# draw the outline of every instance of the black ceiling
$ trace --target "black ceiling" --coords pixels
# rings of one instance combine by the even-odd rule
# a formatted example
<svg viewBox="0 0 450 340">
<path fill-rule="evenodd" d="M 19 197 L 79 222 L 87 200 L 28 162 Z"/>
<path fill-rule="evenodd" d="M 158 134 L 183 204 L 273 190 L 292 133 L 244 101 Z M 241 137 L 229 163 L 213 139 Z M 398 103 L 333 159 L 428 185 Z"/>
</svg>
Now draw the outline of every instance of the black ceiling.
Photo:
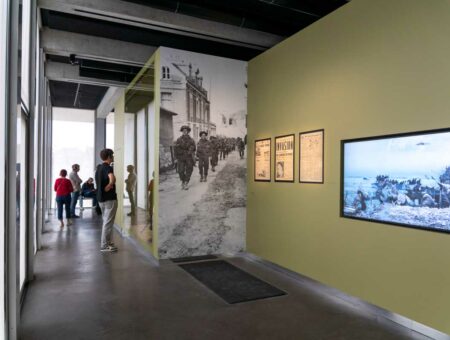
<svg viewBox="0 0 450 340">
<path fill-rule="evenodd" d="M 349 0 L 184 0 L 180 1 L 170 0 L 122 0 L 129 2 L 231 25 L 270 33 L 284 37 L 288 37 L 345 4 Z M 43 26 L 53 29 L 148 45 L 156 47 L 162 46 L 242 60 L 249 60 L 261 53 L 261 49 L 240 46 L 194 37 L 112 22 L 105 15 L 105 20 L 94 19 L 83 16 L 48 10 L 41 10 Z M 51 81 L 50 86 L 53 105 L 57 106 L 90 109 L 96 109 L 108 87 L 88 85 L 79 85 L 74 83 Z M 140 70 L 136 67 L 78 58 L 80 76 L 124 82 L 129 83 Z M 47 55 L 48 60 L 70 64 L 69 57 Z"/>
<path fill-rule="evenodd" d="M 125 1 L 186 15 L 237 26 L 271 33 L 283 36 L 289 36 L 295 33 L 345 4 L 348 0 L 228 0 L 224 1 L 210 0 L 185 0 L 181 1 L 171 0 L 123 0 Z"/>
<path fill-rule="evenodd" d="M 98 86 L 57 81 L 49 81 L 52 105 L 58 107 L 77 108 L 82 109 L 95 110 L 105 94 L 108 88 L 109 87 Z"/>
<path fill-rule="evenodd" d="M 127 25 L 104 20 L 95 19 L 64 13 L 46 10 L 42 10 L 42 16 L 44 25 L 53 29 L 66 31 L 124 41 L 157 47 L 162 46 L 169 47 L 196 52 L 243 60 L 250 60 L 262 51 L 249 48 L 186 36 Z"/>
<path fill-rule="evenodd" d="M 228 0 L 224 1 L 210 0 L 186 0 L 182 1 L 166 0 L 124 0 L 126 1 L 209 20 L 270 33 L 285 37 L 290 36 L 341 6 L 345 4 L 348 0 Z M 261 49 L 239 46 L 200 38 L 181 35 L 108 21 L 108 16 L 103 20 L 48 10 L 42 10 L 42 18 L 44 26 L 54 29 L 142 44 L 156 47 L 163 46 L 242 60 L 249 60 L 261 53 Z"/>
</svg>

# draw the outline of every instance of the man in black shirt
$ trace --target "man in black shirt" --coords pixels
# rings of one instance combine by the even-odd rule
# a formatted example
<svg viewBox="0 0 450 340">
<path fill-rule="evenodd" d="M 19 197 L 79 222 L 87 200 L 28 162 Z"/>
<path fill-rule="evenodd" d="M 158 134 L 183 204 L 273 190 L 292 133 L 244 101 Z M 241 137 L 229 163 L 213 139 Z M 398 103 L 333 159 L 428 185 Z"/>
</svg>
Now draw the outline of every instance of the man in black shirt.
<svg viewBox="0 0 450 340">
<path fill-rule="evenodd" d="M 101 208 L 103 221 L 101 241 L 101 252 L 112 252 L 117 251 L 117 249 L 112 242 L 112 234 L 115 217 L 117 209 L 117 197 L 115 185 L 116 178 L 115 178 L 111 164 L 114 160 L 114 154 L 112 149 L 105 149 L 100 152 L 100 158 L 102 159 L 103 163 L 98 166 L 95 175 L 97 186 L 97 199 Z"/>
</svg>

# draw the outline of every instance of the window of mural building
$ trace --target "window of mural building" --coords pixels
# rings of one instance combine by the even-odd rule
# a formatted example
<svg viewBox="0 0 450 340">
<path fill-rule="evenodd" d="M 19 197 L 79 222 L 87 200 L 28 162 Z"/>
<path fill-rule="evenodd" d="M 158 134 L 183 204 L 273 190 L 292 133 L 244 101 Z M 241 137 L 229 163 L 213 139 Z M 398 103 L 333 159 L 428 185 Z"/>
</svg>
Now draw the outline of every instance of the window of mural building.
<svg viewBox="0 0 450 340">
<path fill-rule="evenodd" d="M 161 95 L 161 100 L 162 106 L 163 106 L 169 110 L 173 109 L 172 108 L 172 94 L 167 92 L 162 92 Z"/>
<path fill-rule="evenodd" d="M 94 125 L 95 115 L 95 111 L 63 108 L 53 108 L 53 139 L 52 148 L 53 152 L 52 183 L 59 177 L 59 173 L 61 169 L 66 169 L 69 175 L 72 170 L 72 165 L 78 164 L 80 169 L 78 173 L 83 183 L 91 177 L 95 178 L 95 165 L 101 161 L 95 158 L 97 163 L 94 163 L 94 139 L 95 129 Z M 55 193 L 52 189 L 53 195 L 53 203 L 55 199 Z"/>
<path fill-rule="evenodd" d="M 189 109 L 187 114 L 189 122 L 192 119 L 194 111 L 194 98 L 192 94 L 188 91 L 188 107 Z"/>
<path fill-rule="evenodd" d="M 162 69 L 162 78 L 165 79 L 170 79 L 170 71 L 169 67 L 165 66 L 163 66 Z"/>
</svg>

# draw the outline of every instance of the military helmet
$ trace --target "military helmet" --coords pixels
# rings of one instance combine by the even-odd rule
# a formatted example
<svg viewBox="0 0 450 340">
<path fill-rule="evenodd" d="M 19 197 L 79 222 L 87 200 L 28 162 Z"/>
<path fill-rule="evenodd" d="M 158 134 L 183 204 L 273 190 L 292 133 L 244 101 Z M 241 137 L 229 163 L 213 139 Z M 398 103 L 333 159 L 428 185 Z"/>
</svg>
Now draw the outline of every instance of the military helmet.
<svg viewBox="0 0 450 340">
<path fill-rule="evenodd" d="M 206 131 L 201 131 L 199 134 L 200 138 L 201 137 L 203 133 L 206 137 L 208 134 Z"/>
<path fill-rule="evenodd" d="M 182 127 L 181 125 L 180 132 L 181 132 L 185 129 L 187 129 L 188 133 L 189 131 L 190 133 L 191 129 L 189 126 L 185 125 L 183 125 Z"/>
</svg>

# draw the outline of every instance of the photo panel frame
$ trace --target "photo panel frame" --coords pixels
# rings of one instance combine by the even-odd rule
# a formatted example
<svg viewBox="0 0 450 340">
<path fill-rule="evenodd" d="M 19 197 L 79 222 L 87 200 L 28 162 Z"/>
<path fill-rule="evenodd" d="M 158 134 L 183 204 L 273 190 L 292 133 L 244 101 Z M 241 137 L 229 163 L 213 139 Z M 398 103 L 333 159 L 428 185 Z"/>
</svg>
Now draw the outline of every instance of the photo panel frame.
<svg viewBox="0 0 450 340">
<path fill-rule="evenodd" d="M 450 128 L 343 140 L 341 140 L 341 204 L 340 213 L 341 217 L 439 232 L 450 233 L 450 155 L 448 151 L 450 147 Z"/>
<path fill-rule="evenodd" d="M 275 182 L 294 182 L 295 178 L 294 166 L 295 156 L 295 134 L 288 134 L 290 135 L 276 136 L 274 144 L 275 145 L 274 178 Z"/>
<path fill-rule="evenodd" d="M 270 138 L 255 140 L 254 163 L 254 181 L 267 182 L 271 182 L 271 166 L 272 144 L 272 139 Z"/>
<path fill-rule="evenodd" d="M 324 129 L 315 130 L 299 133 L 299 182 L 301 183 L 324 184 Z"/>
</svg>

